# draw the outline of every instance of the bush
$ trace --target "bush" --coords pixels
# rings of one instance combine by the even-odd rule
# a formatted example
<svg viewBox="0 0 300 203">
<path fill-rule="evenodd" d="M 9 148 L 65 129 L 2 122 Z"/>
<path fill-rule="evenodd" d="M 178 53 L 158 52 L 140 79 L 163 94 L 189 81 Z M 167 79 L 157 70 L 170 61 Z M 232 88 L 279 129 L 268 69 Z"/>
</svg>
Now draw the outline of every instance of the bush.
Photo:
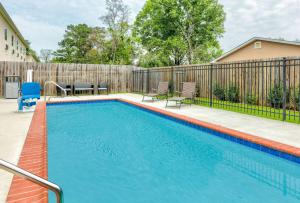
<svg viewBox="0 0 300 203">
<path fill-rule="evenodd" d="M 217 83 L 213 86 L 213 93 L 214 95 L 218 100 L 225 101 L 226 97 L 225 92 L 225 88 L 224 88 L 220 85 Z"/>
<path fill-rule="evenodd" d="M 290 103 L 290 108 L 296 110 L 300 110 L 299 108 L 300 104 L 300 89 L 298 88 L 299 89 L 291 90 L 290 89 L 291 94 Z"/>
<path fill-rule="evenodd" d="M 235 102 L 235 103 L 239 102 L 239 89 L 236 85 L 233 84 L 229 85 L 229 86 L 227 90 L 226 99 L 231 102 Z"/>
<path fill-rule="evenodd" d="M 268 95 L 268 102 L 270 103 L 272 107 L 277 108 L 282 108 L 283 106 L 283 101 L 284 91 L 282 85 L 278 84 L 275 84 L 273 88 L 270 91 Z M 289 100 L 289 92 L 287 89 L 286 97 L 286 101 L 288 104 Z"/>
<path fill-rule="evenodd" d="M 258 100 L 256 96 L 249 93 L 246 95 L 246 102 L 247 104 L 256 105 L 258 104 Z"/>
<path fill-rule="evenodd" d="M 295 95 L 295 102 L 297 106 L 296 109 L 299 110 L 300 110 L 299 107 L 300 109 L 300 89 L 298 89 Z"/>
</svg>

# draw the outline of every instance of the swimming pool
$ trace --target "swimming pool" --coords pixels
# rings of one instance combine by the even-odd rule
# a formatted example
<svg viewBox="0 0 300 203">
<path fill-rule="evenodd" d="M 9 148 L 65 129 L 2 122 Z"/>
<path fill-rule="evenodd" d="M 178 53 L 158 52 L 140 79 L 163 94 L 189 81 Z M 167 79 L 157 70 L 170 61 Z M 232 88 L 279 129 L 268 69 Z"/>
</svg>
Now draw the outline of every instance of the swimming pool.
<svg viewBox="0 0 300 203">
<path fill-rule="evenodd" d="M 136 202 L 156 202 L 160 203 L 177 202 L 300 202 L 300 165 L 295 163 L 222 138 L 212 131 L 195 127 L 124 103 L 117 101 L 98 101 L 100 102 L 53 104 L 47 106 L 48 163 L 48 173 L 49 179 L 64 188 L 65 202 L 103 202 L 107 203 Z M 50 200 L 55 201 L 51 195 Z"/>
</svg>

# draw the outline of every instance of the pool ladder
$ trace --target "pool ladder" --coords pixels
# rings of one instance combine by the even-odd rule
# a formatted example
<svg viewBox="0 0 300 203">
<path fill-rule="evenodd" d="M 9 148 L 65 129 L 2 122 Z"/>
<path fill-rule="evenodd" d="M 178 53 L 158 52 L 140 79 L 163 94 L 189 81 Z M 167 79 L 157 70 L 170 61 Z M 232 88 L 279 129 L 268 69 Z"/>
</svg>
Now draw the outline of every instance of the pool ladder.
<svg viewBox="0 0 300 203">
<path fill-rule="evenodd" d="M 55 82 L 53 81 L 46 81 L 44 84 L 44 92 L 45 90 L 44 95 L 44 101 L 46 101 L 46 88 L 48 84 L 53 84 L 54 85 L 63 91 L 65 96 L 67 96 L 67 94 L 66 90 Z M 51 97 L 51 95 L 48 99 L 49 102 Z"/>
<path fill-rule="evenodd" d="M 50 190 L 54 192 L 56 196 L 56 199 L 57 203 L 63 203 L 63 192 L 61 188 L 57 185 L 31 173 L 20 168 L 12 164 L 1 159 L 0 160 L 0 169 L 2 169 L 15 175 L 17 175 L 23 178 Z"/>
</svg>

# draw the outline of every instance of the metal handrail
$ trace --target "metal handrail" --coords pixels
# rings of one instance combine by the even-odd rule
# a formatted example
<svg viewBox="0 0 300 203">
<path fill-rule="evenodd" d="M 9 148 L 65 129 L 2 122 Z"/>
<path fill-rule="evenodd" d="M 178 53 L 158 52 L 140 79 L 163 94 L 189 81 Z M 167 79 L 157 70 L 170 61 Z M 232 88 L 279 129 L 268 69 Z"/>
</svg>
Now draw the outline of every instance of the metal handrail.
<svg viewBox="0 0 300 203">
<path fill-rule="evenodd" d="M 57 185 L 42 178 L 33 174 L 18 167 L 10 163 L 0 159 L 0 169 L 2 169 L 9 172 L 19 176 L 23 178 L 50 190 L 54 192 L 56 196 L 57 203 L 63 203 L 63 192 L 61 188 Z"/>
<path fill-rule="evenodd" d="M 53 81 L 46 81 L 44 84 L 44 92 L 45 90 L 44 95 L 44 101 L 46 101 L 46 88 L 47 84 L 53 84 L 59 88 L 64 92 L 65 96 L 67 96 L 67 91 L 62 87 L 55 82 Z M 51 96 L 50 96 L 48 100 L 50 100 Z"/>
</svg>

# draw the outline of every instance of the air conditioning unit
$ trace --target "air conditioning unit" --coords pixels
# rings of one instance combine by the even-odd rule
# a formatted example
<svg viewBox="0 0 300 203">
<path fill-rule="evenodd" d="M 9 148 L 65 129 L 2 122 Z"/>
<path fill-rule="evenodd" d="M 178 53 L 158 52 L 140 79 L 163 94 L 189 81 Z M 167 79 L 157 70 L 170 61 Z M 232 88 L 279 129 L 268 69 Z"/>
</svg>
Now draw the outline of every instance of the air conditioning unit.
<svg viewBox="0 0 300 203">
<path fill-rule="evenodd" d="M 261 42 L 262 41 L 258 41 L 254 43 L 254 48 L 256 49 L 260 49 L 262 47 Z"/>
</svg>

